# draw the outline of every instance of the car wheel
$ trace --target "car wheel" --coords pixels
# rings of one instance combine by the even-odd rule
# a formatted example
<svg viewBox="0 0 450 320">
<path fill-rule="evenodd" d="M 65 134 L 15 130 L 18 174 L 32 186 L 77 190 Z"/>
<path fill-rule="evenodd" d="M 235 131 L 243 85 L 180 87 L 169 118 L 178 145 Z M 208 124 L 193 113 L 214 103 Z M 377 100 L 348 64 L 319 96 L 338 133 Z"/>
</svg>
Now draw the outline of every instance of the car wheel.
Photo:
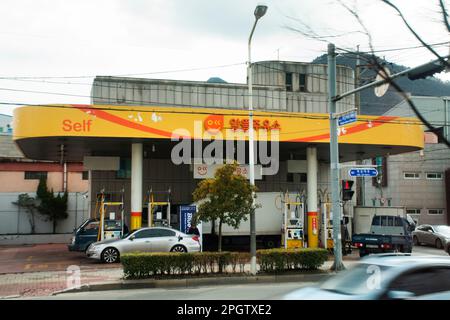
<svg viewBox="0 0 450 320">
<path fill-rule="evenodd" d="M 110 247 L 111 248 L 107 248 L 102 252 L 101 257 L 102 261 L 106 263 L 114 263 L 119 261 L 119 252 L 117 249 Z"/>
<path fill-rule="evenodd" d="M 420 244 L 418 240 L 418 237 L 416 236 L 413 237 L 413 242 L 415 246 L 419 246 Z"/>
<path fill-rule="evenodd" d="M 442 249 L 443 245 L 442 247 L 442 243 L 440 239 L 437 239 L 435 243 L 436 248 L 438 249 Z"/>
<path fill-rule="evenodd" d="M 175 245 L 171 250 L 171 252 L 187 252 L 187 250 L 184 246 L 180 245 Z"/>
</svg>

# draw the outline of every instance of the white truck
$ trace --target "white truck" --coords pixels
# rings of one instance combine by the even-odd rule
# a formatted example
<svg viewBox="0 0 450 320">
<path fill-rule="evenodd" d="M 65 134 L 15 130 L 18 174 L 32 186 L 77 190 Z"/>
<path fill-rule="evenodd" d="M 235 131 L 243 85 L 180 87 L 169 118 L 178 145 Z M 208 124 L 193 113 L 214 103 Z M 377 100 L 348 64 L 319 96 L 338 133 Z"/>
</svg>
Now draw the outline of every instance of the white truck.
<svg viewBox="0 0 450 320">
<path fill-rule="evenodd" d="M 280 247 L 282 238 L 284 215 L 284 203 L 282 200 L 283 195 L 279 192 L 257 192 L 256 204 L 261 205 L 255 212 L 257 243 L 258 248 L 264 247 L 269 248 Z M 247 221 L 242 221 L 238 229 L 236 229 L 226 224 L 222 224 L 222 244 L 228 248 L 240 248 L 249 247 L 250 231 L 250 222 L 248 217 Z M 212 227 L 212 222 L 206 222 L 202 225 L 204 238 L 203 244 L 207 250 L 209 244 L 214 246 L 217 239 L 211 235 Z M 216 221 L 215 232 L 217 236 L 218 233 L 218 221 Z M 295 196 L 290 193 L 290 199 L 294 201 Z"/>
<path fill-rule="evenodd" d="M 369 233 L 372 224 L 372 220 L 375 215 L 380 216 L 387 216 L 385 215 L 393 216 L 397 216 L 409 219 L 406 214 L 406 210 L 405 207 L 375 207 L 355 206 L 353 213 L 353 223 L 352 234 L 360 234 Z"/>
</svg>

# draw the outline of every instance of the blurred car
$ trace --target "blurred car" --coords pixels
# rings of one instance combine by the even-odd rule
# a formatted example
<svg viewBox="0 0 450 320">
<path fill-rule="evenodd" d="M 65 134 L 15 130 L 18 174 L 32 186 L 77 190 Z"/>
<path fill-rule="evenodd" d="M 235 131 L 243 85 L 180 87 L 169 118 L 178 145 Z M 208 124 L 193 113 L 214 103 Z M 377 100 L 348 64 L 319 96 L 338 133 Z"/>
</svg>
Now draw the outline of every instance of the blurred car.
<svg viewBox="0 0 450 320">
<path fill-rule="evenodd" d="M 394 253 L 390 254 L 377 254 L 368 256 L 352 267 L 328 279 L 316 287 L 301 288 L 286 295 L 282 299 L 291 300 L 390 300 L 413 299 L 441 294 L 445 297 L 450 288 L 450 257 L 442 256 L 412 256 L 408 254 Z"/>
<path fill-rule="evenodd" d="M 420 225 L 412 232 L 414 245 L 420 245 L 422 244 L 435 246 L 436 248 L 441 249 L 450 241 L 450 226 L 442 225 Z"/>
<path fill-rule="evenodd" d="M 196 252 L 200 251 L 199 237 L 196 235 L 188 235 L 177 230 L 165 227 L 153 227 L 149 228 L 143 228 L 133 232 L 120 239 L 105 240 L 93 243 L 89 246 L 86 252 L 87 257 L 100 260 L 107 263 L 114 263 L 119 261 L 121 254 L 133 252 Z"/>
</svg>

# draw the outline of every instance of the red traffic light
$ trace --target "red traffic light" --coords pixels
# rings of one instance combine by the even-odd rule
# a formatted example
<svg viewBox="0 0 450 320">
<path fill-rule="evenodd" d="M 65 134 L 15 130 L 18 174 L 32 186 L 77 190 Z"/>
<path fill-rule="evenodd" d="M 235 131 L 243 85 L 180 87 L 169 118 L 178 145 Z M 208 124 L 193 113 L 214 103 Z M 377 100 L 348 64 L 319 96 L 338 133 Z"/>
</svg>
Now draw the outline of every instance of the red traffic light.
<svg viewBox="0 0 450 320">
<path fill-rule="evenodd" d="M 354 181 L 350 180 L 342 180 L 342 188 L 345 190 L 351 190 L 354 183 Z"/>
<path fill-rule="evenodd" d="M 349 180 L 343 180 L 341 181 L 342 187 L 342 199 L 343 201 L 347 201 L 351 200 L 354 194 L 354 191 L 351 190 L 353 186 L 354 182 L 355 181 Z"/>
</svg>

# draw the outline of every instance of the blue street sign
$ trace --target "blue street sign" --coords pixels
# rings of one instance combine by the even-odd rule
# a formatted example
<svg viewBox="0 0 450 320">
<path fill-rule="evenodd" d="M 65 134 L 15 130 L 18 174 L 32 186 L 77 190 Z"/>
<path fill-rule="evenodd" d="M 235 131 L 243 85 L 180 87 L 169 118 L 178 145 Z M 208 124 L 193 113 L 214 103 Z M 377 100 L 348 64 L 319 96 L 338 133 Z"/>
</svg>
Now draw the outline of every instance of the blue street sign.
<svg viewBox="0 0 450 320">
<path fill-rule="evenodd" d="M 357 115 L 355 111 L 348 113 L 339 117 L 338 120 L 338 126 L 342 126 L 347 124 L 352 123 L 357 121 Z"/>
<path fill-rule="evenodd" d="M 374 168 L 352 168 L 348 172 L 351 177 L 376 177 L 378 174 L 378 170 Z"/>
<path fill-rule="evenodd" d="M 181 206 L 179 207 L 180 217 L 180 231 L 184 233 L 186 233 L 189 229 L 190 228 L 192 219 L 196 212 L 196 206 Z"/>
</svg>

